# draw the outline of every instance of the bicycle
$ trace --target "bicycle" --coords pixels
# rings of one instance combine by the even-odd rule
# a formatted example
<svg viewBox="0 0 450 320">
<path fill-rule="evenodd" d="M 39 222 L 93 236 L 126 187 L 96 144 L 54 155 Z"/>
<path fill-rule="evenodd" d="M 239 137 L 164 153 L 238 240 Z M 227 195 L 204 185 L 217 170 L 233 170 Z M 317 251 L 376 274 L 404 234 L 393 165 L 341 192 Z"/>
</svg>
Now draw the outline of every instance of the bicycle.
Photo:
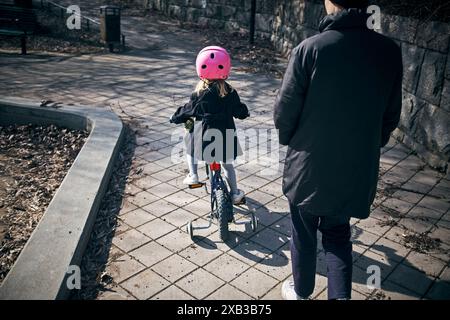
<svg viewBox="0 0 450 320">
<path fill-rule="evenodd" d="M 243 225 L 250 224 L 253 232 L 255 232 L 258 225 L 258 221 L 253 211 L 251 213 L 251 218 L 250 222 L 246 221 L 242 222 L 237 222 L 234 218 L 232 196 L 227 185 L 224 180 L 221 174 L 221 165 L 215 162 L 206 166 L 206 171 L 207 177 L 209 177 L 211 189 L 210 195 L 211 201 L 211 211 L 208 217 L 208 225 L 195 227 L 193 225 L 193 221 L 190 221 L 187 225 L 187 231 L 192 240 L 194 237 L 194 230 L 207 229 L 211 227 L 215 218 L 218 222 L 219 236 L 222 241 L 226 241 L 229 237 L 229 223 L 233 223 L 237 225 Z M 189 185 L 190 189 L 200 188 L 204 186 L 208 193 L 207 184 L 201 182 L 197 184 Z M 236 205 L 240 206 L 246 204 L 246 198 L 244 197 L 242 201 Z"/>
</svg>

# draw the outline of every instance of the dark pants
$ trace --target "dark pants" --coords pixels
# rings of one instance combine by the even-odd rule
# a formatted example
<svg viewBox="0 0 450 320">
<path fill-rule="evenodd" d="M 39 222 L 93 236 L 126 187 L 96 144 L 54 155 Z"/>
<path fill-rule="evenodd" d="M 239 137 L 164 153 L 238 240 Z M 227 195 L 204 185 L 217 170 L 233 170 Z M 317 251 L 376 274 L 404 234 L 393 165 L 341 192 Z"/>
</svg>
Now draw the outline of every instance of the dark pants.
<svg viewBox="0 0 450 320">
<path fill-rule="evenodd" d="M 351 299 L 352 268 L 352 249 L 350 225 L 348 217 L 333 216 L 325 217 L 314 216 L 305 212 L 301 212 L 296 206 L 290 204 L 292 222 L 291 255 L 293 274 L 296 294 L 304 298 L 308 297 L 313 293 L 315 284 L 317 249 L 317 229 L 322 233 L 322 240 L 327 268 L 328 290 L 328 299 Z"/>
</svg>

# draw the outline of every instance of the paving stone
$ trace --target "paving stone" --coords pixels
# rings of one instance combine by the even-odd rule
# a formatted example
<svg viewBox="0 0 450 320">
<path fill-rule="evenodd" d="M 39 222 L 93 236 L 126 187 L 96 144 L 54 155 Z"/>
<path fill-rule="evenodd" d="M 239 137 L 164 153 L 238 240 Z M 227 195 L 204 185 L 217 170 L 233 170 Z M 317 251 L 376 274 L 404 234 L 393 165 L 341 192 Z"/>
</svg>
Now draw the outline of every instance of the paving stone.
<svg viewBox="0 0 450 320">
<path fill-rule="evenodd" d="M 260 271 L 252 268 L 242 274 L 237 278 L 230 283 L 232 285 L 244 292 L 250 296 L 256 299 L 260 298 L 269 292 L 278 282 L 276 280 Z"/>
<path fill-rule="evenodd" d="M 436 220 L 428 219 L 418 219 L 406 217 L 400 220 L 399 223 L 400 226 L 407 229 L 408 230 L 415 233 L 423 233 L 428 231 L 432 229 L 432 228 L 436 222 Z"/>
<path fill-rule="evenodd" d="M 396 191 L 392 196 L 392 197 L 408 202 L 413 204 L 417 204 L 424 196 L 422 193 L 412 192 L 400 190 L 401 191 Z"/>
<path fill-rule="evenodd" d="M 282 300 L 281 290 L 282 286 L 282 282 L 280 282 L 277 286 L 273 288 L 266 294 L 260 299 L 262 300 Z"/>
<path fill-rule="evenodd" d="M 437 199 L 434 197 L 429 196 L 425 196 L 418 204 L 418 206 L 419 206 L 432 209 L 436 211 L 438 211 L 444 214 L 445 213 L 450 209 L 450 202 Z"/>
<path fill-rule="evenodd" d="M 187 260 L 179 255 L 175 254 L 160 262 L 153 266 L 151 269 L 163 277 L 167 280 L 171 282 L 175 282 L 184 276 L 191 272 L 197 268 L 197 266 Z"/>
<path fill-rule="evenodd" d="M 367 272 L 369 267 L 376 266 L 380 268 L 380 273 L 382 281 L 387 278 L 397 266 L 398 266 L 399 262 L 394 260 L 390 260 L 385 256 L 381 256 L 369 251 L 362 256 L 358 259 L 354 265 Z"/>
<path fill-rule="evenodd" d="M 129 201 L 128 200 L 124 200 L 126 201 L 123 201 L 120 212 L 120 215 L 126 214 L 127 213 L 138 208 L 138 207 Z M 129 196 L 128 199 L 130 198 Z"/>
<path fill-rule="evenodd" d="M 205 215 L 210 213 L 211 209 L 211 203 L 202 199 L 197 199 L 199 200 L 194 201 L 183 207 L 186 210 L 196 215 L 197 216 L 201 217 Z"/>
<path fill-rule="evenodd" d="M 160 198 L 163 198 L 179 191 L 179 189 L 174 187 L 169 184 L 165 183 L 162 183 L 160 184 L 150 188 L 148 191 L 154 195 L 155 195 Z"/>
<path fill-rule="evenodd" d="M 424 272 L 431 277 L 438 277 L 445 268 L 445 263 L 426 254 L 421 253 L 412 251 L 408 255 L 403 263 L 406 265 Z"/>
<path fill-rule="evenodd" d="M 407 289 L 416 293 L 420 296 L 424 295 L 427 291 L 432 283 L 432 279 L 423 272 L 417 269 L 402 264 L 398 266 L 388 278 L 388 280 L 397 284 Z"/>
<path fill-rule="evenodd" d="M 259 188 L 259 190 L 263 192 L 271 195 L 275 197 L 279 197 L 283 195 L 282 189 L 281 189 L 280 185 L 275 182 L 273 182 Z"/>
<path fill-rule="evenodd" d="M 355 290 L 352 290 L 351 295 L 351 299 L 354 300 L 358 301 L 363 300 L 367 300 L 368 298 L 367 296 Z"/>
<path fill-rule="evenodd" d="M 130 226 L 128 225 L 124 222 L 120 220 L 117 220 L 117 224 L 115 230 L 114 235 L 117 236 L 129 230 L 130 230 Z"/>
<path fill-rule="evenodd" d="M 208 300 L 251 300 L 253 298 L 232 286 L 228 284 L 225 284 L 225 285 L 221 287 L 216 291 L 206 298 Z"/>
<path fill-rule="evenodd" d="M 155 196 L 151 194 L 146 191 L 142 191 L 134 196 L 135 197 L 130 197 L 129 201 L 138 207 L 143 207 L 153 202 L 158 200 L 159 199 Z"/>
<path fill-rule="evenodd" d="M 280 198 L 279 198 L 272 201 L 265 206 L 266 208 L 267 209 L 275 213 L 286 214 L 287 214 L 291 211 L 289 211 L 289 206 L 288 201 Z"/>
<path fill-rule="evenodd" d="M 404 258 L 410 251 L 410 249 L 399 243 L 390 240 L 385 238 L 381 238 L 369 249 L 370 251 L 387 258 L 388 261 L 392 261 L 401 262 Z"/>
<path fill-rule="evenodd" d="M 439 276 L 439 280 L 442 281 L 444 281 L 450 283 L 450 268 L 448 265 L 444 270 Z"/>
<path fill-rule="evenodd" d="M 166 222 L 161 219 L 157 218 L 139 227 L 138 230 L 147 236 L 152 239 L 157 239 L 162 236 L 174 230 L 176 227 Z"/>
<path fill-rule="evenodd" d="M 251 235 L 251 233 L 246 231 L 236 230 L 235 224 L 231 224 L 229 228 L 230 234 L 229 232 L 229 237 L 225 242 L 221 239 L 218 230 L 208 235 L 205 238 L 201 239 L 201 243 L 205 243 L 208 246 L 221 251 L 226 252 L 235 247 L 246 240 L 242 237 L 245 235 Z M 243 226 L 239 225 L 240 229 Z M 212 230 L 216 229 L 214 226 Z"/>
<path fill-rule="evenodd" d="M 289 241 L 288 240 L 287 236 L 272 229 L 266 228 L 256 234 L 252 236 L 252 241 L 265 247 L 272 251 L 276 250 L 287 243 Z"/>
<path fill-rule="evenodd" d="M 112 288 L 108 288 L 108 290 L 106 291 L 101 292 L 97 297 L 98 300 L 137 300 L 134 297 L 119 286 L 115 286 Z"/>
<path fill-rule="evenodd" d="M 271 225 L 277 221 L 281 220 L 283 217 L 283 215 L 274 212 L 267 209 L 268 208 L 261 207 L 255 211 L 255 214 L 257 218 L 259 223 L 265 226 L 267 226 Z"/>
<path fill-rule="evenodd" d="M 157 242 L 159 243 L 170 250 L 174 252 L 177 252 L 192 245 L 192 241 L 187 233 L 183 231 L 179 230 L 175 230 L 170 233 L 158 239 Z"/>
<path fill-rule="evenodd" d="M 135 228 L 152 220 L 156 218 L 151 214 L 147 212 L 142 209 L 138 208 L 138 209 L 132 211 L 121 216 L 120 219 L 122 220 L 128 225 L 134 228 Z"/>
<path fill-rule="evenodd" d="M 146 268 L 144 265 L 133 259 L 128 255 L 123 255 L 116 260 L 112 262 L 106 267 L 106 273 L 112 277 L 114 282 L 119 283 L 130 277 Z"/>
<path fill-rule="evenodd" d="M 110 263 L 115 260 L 116 260 L 120 257 L 124 255 L 125 253 L 117 247 L 113 245 L 111 245 L 110 249 L 109 247 L 108 258 L 108 263 Z"/>
<path fill-rule="evenodd" d="M 292 274 L 292 268 L 290 260 L 283 254 L 273 253 L 268 255 L 260 262 L 254 266 L 257 269 L 276 279 L 281 280 L 285 279 Z"/>
<path fill-rule="evenodd" d="M 390 228 L 390 226 L 385 226 L 381 225 L 379 220 L 372 218 L 369 217 L 368 219 L 361 220 L 355 225 L 359 228 L 369 232 L 376 235 L 381 236 L 385 234 Z"/>
<path fill-rule="evenodd" d="M 393 198 L 390 198 L 383 202 L 383 206 L 390 208 L 397 211 L 402 214 L 406 214 L 414 205 L 408 202 Z"/>
<path fill-rule="evenodd" d="M 171 251 L 163 247 L 159 244 L 153 241 L 129 253 L 131 256 L 143 264 L 147 266 L 151 266 L 164 259 L 171 255 L 172 253 Z"/>
<path fill-rule="evenodd" d="M 424 172 L 426 171 L 422 171 L 420 172 L 419 172 L 411 179 L 412 181 L 427 185 L 432 187 L 438 183 L 440 179 L 440 178 L 436 172 L 432 171 Z"/>
<path fill-rule="evenodd" d="M 202 246 L 198 245 L 192 245 L 178 253 L 183 257 L 194 263 L 199 266 L 203 266 L 209 263 L 213 260 L 223 254 L 223 252 L 207 245 Z"/>
<path fill-rule="evenodd" d="M 169 196 L 165 198 L 165 200 L 180 207 L 182 207 L 198 199 L 197 197 L 187 193 L 188 192 L 182 191 L 180 191 L 176 193 Z"/>
<path fill-rule="evenodd" d="M 146 191 L 157 185 L 161 184 L 162 183 L 158 180 L 148 176 L 147 176 L 140 178 L 133 181 L 132 183 L 141 189 L 145 191 Z"/>
<path fill-rule="evenodd" d="M 251 266 L 252 266 L 264 259 L 266 255 L 271 253 L 270 250 L 255 243 L 250 241 L 245 241 L 234 248 L 227 253 Z"/>
<path fill-rule="evenodd" d="M 450 245 L 450 233 L 448 229 L 447 228 L 439 227 L 435 227 L 429 235 L 430 237 L 435 239 L 439 239 L 439 241 L 445 244 Z"/>
<path fill-rule="evenodd" d="M 430 290 L 426 296 L 427 299 L 438 300 L 450 300 L 450 282 L 438 281 L 436 282 L 435 282 Z"/>
<path fill-rule="evenodd" d="M 423 195 L 425 195 L 432 190 L 433 186 L 433 184 L 429 185 L 430 184 L 425 184 L 412 180 L 410 180 L 401 187 L 405 190 L 409 190 L 417 192 L 419 192 Z"/>
<path fill-rule="evenodd" d="M 159 200 L 157 201 L 152 203 L 142 208 L 143 209 L 151 214 L 156 217 L 161 217 L 179 208 L 173 204 L 168 202 L 164 200 Z"/>
<path fill-rule="evenodd" d="M 278 220 L 269 226 L 269 228 L 277 231 L 289 237 L 291 236 L 291 218 L 289 217 L 285 217 L 279 220 Z"/>
<path fill-rule="evenodd" d="M 194 300 L 194 298 L 176 286 L 172 285 L 170 286 L 151 298 L 153 300 Z"/>
<path fill-rule="evenodd" d="M 381 290 L 377 290 L 377 292 L 380 292 L 378 300 L 416 300 L 420 299 L 420 295 L 416 293 L 389 281 L 386 282 L 381 285 Z M 370 299 L 374 299 L 373 296 L 377 296 L 375 293 Z"/>
<path fill-rule="evenodd" d="M 149 269 L 144 271 L 129 279 L 121 284 L 123 287 L 137 298 L 141 300 L 145 300 L 150 298 L 170 285 L 168 281 L 161 277 L 151 270 Z"/>
<path fill-rule="evenodd" d="M 365 229 L 359 228 L 356 224 L 355 226 L 351 228 L 352 235 L 351 240 L 353 243 L 362 246 L 371 247 L 380 237 L 379 235 L 373 234 L 364 230 Z"/>
<path fill-rule="evenodd" d="M 151 175 L 151 177 L 155 178 L 160 181 L 163 182 L 167 182 L 170 180 L 171 180 L 175 179 L 179 177 L 179 174 L 173 172 L 173 171 L 166 169 L 167 170 L 162 170 L 156 173 Z"/>
<path fill-rule="evenodd" d="M 258 191 L 260 190 L 256 190 L 246 195 L 246 199 L 251 202 L 252 206 L 256 209 L 262 206 L 275 199 L 275 197 L 271 195 L 264 192 Z"/>
<path fill-rule="evenodd" d="M 407 215 L 406 217 L 409 218 L 421 220 L 425 221 L 436 222 L 444 215 L 443 213 L 435 210 L 424 207 L 419 206 L 415 206 Z"/>
<path fill-rule="evenodd" d="M 179 208 L 161 217 L 162 220 L 167 222 L 173 225 L 178 228 L 185 228 L 188 222 L 193 220 L 197 218 L 198 217 L 194 215 L 186 210 Z"/>
<path fill-rule="evenodd" d="M 138 247 L 139 247 L 148 242 L 152 240 L 151 239 L 139 232 L 134 229 L 132 229 L 120 234 L 116 237 L 114 237 L 112 241 L 114 245 L 115 245 L 125 252 L 128 252 Z"/>
<path fill-rule="evenodd" d="M 150 161 L 150 162 L 160 160 L 166 157 L 167 156 L 157 151 L 152 151 L 145 153 L 139 157 L 145 160 Z M 157 179 L 161 181 L 163 180 Z"/>
<path fill-rule="evenodd" d="M 197 299 L 203 299 L 215 291 L 224 284 L 224 281 L 216 277 L 210 273 L 202 269 L 198 269 L 188 275 L 177 282 L 177 286 L 178 286 L 185 291 Z"/>
<path fill-rule="evenodd" d="M 229 282 L 233 280 L 238 276 L 250 268 L 250 266 L 235 258 L 225 253 L 214 260 L 205 265 L 204 268 L 206 270 L 225 281 Z"/>
</svg>

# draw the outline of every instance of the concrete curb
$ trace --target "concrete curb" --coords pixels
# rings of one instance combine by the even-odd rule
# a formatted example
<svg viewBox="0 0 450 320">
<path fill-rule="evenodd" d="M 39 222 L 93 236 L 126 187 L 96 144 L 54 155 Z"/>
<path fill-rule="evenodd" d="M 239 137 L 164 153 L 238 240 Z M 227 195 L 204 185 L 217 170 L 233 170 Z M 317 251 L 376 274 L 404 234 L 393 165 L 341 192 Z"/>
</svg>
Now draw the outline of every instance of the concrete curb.
<svg viewBox="0 0 450 320">
<path fill-rule="evenodd" d="M 92 107 L 74 106 L 63 106 L 62 108 L 40 107 L 40 103 L 20 98 L 0 98 L 0 125 L 17 124 L 53 124 L 73 129 L 81 129 L 91 131 L 88 138 L 56 193 L 39 223 L 0 288 L 0 300 L 9 299 L 66 299 L 70 293 L 66 283 L 71 273 L 67 273 L 69 266 L 79 266 L 85 249 L 101 202 L 107 187 L 118 152 L 123 133 L 123 126 L 121 121 L 114 113 Z"/>
</svg>

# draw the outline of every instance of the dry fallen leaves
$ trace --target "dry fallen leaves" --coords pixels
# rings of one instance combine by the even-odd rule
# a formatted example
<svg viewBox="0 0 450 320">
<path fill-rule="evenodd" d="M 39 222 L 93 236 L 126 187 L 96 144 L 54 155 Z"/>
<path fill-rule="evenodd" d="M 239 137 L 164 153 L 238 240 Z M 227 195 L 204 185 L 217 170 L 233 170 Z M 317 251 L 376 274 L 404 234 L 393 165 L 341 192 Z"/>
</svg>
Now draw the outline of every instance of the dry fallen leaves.
<svg viewBox="0 0 450 320">
<path fill-rule="evenodd" d="M 26 125 L 18 126 L 0 127 L 0 283 L 3 281 L 43 214 L 82 146 L 87 136 L 87 132 L 64 129 L 53 126 L 42 126 Z"/>
</svg>

